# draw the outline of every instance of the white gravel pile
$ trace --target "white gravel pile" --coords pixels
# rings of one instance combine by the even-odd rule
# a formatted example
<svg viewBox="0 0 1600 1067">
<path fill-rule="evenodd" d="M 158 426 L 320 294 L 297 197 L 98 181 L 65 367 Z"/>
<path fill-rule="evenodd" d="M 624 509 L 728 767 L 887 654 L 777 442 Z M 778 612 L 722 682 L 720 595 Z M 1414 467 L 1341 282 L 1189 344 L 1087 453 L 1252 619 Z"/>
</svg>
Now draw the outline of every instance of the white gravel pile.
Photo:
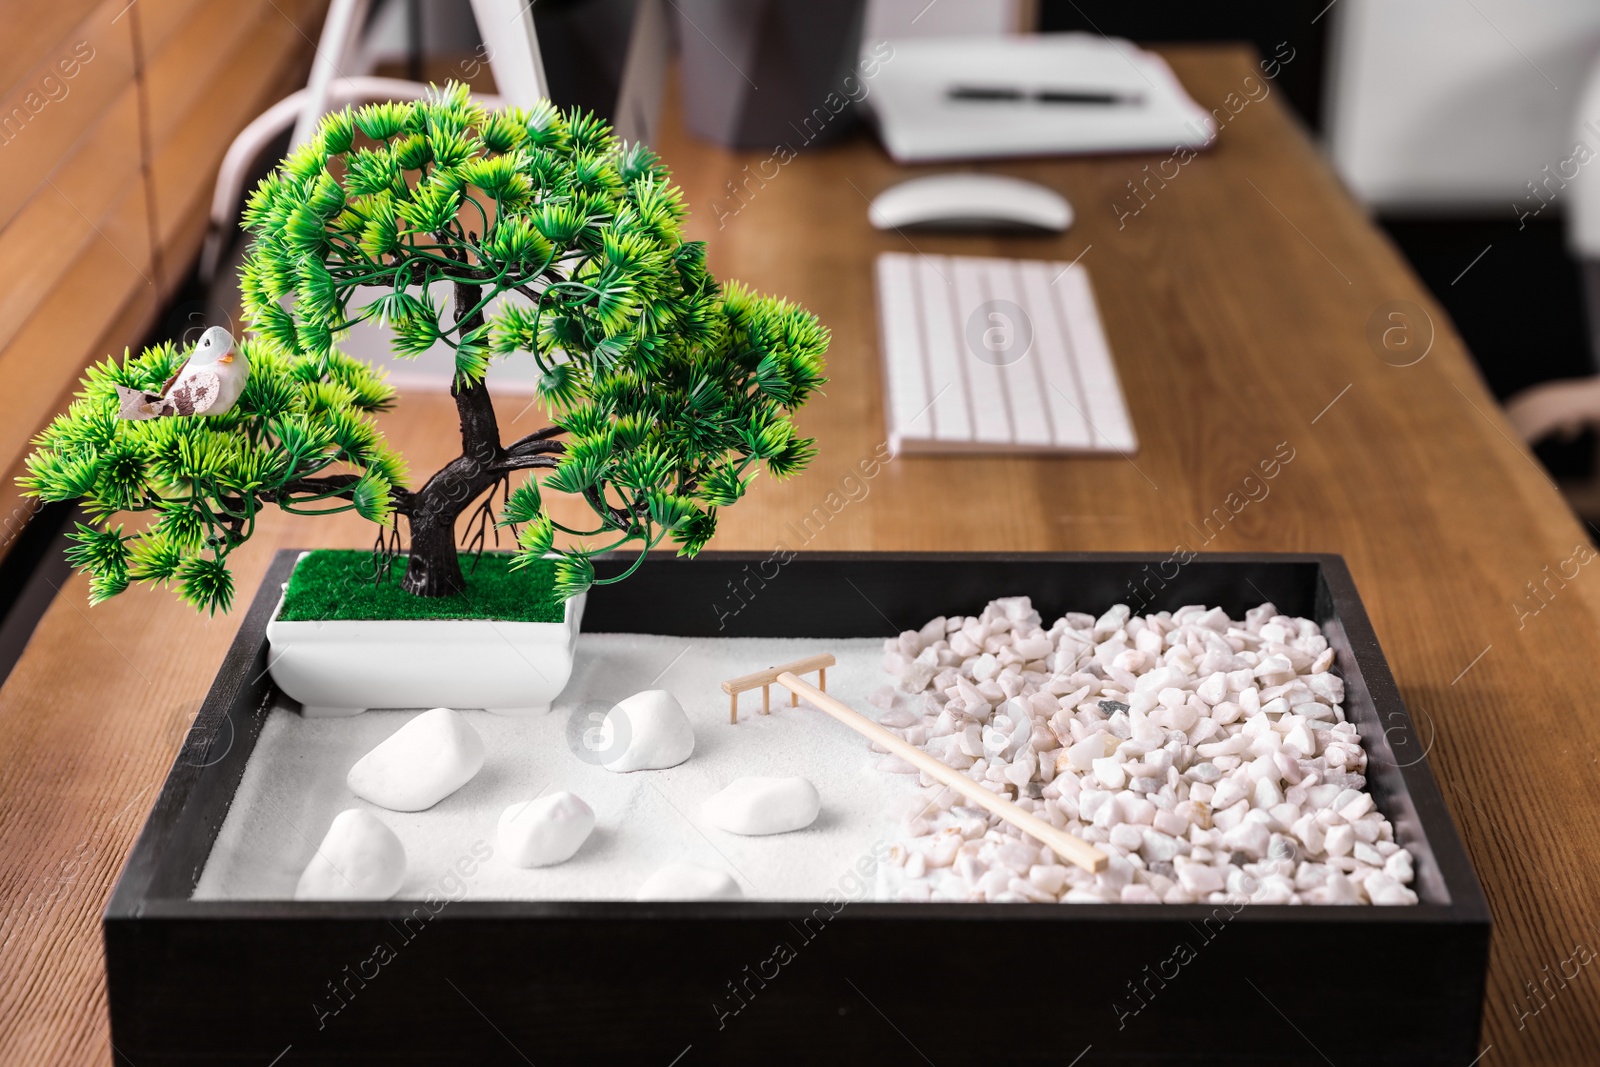
<svg viewBox="0 0 1600 1067">
<path fill-rule="evenodd" d="M 1393 828 L 1364 790 L 1366 759 L 1355 726 L 1345 721 L 1343 681 L 1331 671 L 1333 652 L 1314 621 L 1282 616 L 1270 602 L 1248 611 L 1242 623 L 1202 605 L 1137 618 L 1122 604 L 1098 618 L 1071 612 L 1045 629 L 1027 597 L 994 600 L 976 617 L 941 617 L 885 643 L 885 667 L 899 682 L 872 694 L 882 723 L 929 753 L 1054 824 L 1097 844 L 1111 858 L 1107 870 L 1092 876 L 926 778 L 921 798 L 905 814 L 906 841 L 894 847 L 899 899 L 910 901 L 1208 903 L 1414 904 L 1412 855 L 1395 843 Z M 887 772 L 918 773 L 891 755 L 878 765 Z"/>
</svg>

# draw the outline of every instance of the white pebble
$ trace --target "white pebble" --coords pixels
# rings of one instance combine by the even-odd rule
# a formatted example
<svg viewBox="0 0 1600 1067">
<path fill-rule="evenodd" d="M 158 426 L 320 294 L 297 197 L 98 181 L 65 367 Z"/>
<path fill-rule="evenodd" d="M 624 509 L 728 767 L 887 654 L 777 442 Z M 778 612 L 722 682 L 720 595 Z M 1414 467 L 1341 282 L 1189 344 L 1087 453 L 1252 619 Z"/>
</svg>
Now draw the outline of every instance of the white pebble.
<svg viewBox="0 0 1600 1067">
<path fill-rule="evenodd" d="M 692 725 L 678 700 L 666 690 L 650 690 L 633 695 L 616 704 L 608 713 L 602 725 L 602 741 L 603 765 L 607 770 L 620 773 L 673 767 L 684 762 L 693 752 L 695 739 Z"/>
<path fill-rule="evenodd" d="M 1109 844 L 1125 851 L 1134 851 L 1143 846 L 1143 831 L 1137 824 L 1129 823 L 1124 823 L 1111 828 L 1109 836 Z"/>
<path fill-rule="evenodd" d="M 1360 903 L 1360 894 L 1355 884 L 1342 874 L 1335 872 L 1329 875 L 1322 889 L 1321 903 L 1341 905 Z"/>
<path fill-rule="evenodd" d="M 414 812 L 430 808 L 471 780 L 482 767 L 486 752 L 480 735 L 462 715 L 448 708 L 438 708 L 416 715 L 354 764 L 347 775 L 347 786 L 358 797 L 394 811 Z"/>
<path fill-rule="evenodd" d="M 499 854 L 515 866 L 528 868 L 560 864 L 571 858 L 588 838 L 595 827 L 595 814 L 590 806 L 574 794 L 565 791 L 508 806 L 501 815 L 498 824 Z"/>
<path fill-rule="evenodd" d="M 731 833 L 750 836 L 778 834 L 805 828 L 814 822 L 820 811 L 820 796 L 814 785 L 804 777 L 740 777 L 705 801 L 701 809 L 705 819 L 716 827 Z"/>
<path fill-rule="evenodd" d="M 386 824 L 364 809 L 348 809 L 336 816 L 316 852 L 300 877 L 295 892 L 295 900 L 387 900 L 398 892 L 404 880 L 406 869 L 406 854 L 400 839 Z"/>
<path fill-rule="evenodd" d="M 1347 804 L 1339 809 L 1340 814 L 1348 821 L 1354 823 L 1374 809 L 1374 801 L 1370 794 L 1360 793 Z"/>
<path fill-rule="evenodd" d="M 1381 871 L 1374 871 L 1365 878 L 1363 885 L 1371 902 L 1376 905 L 1402 905 L 1415 903 L 1417 898 L 1415 893 L 1399 884 Z"/>
<path fill-rule="evenodd" d="M 1142 831 L 1142 854 L 1149 862 L 1156 863 L 1170 862 L 1181 853 L 1183 848 L 1178 837 L 1150 828 Z"/>
<path fill-rule="evenodd" d="M 1123 788 L 1127 780 L 1127 776 L 1120 761 L 1116 756 L 1109 756 L 1093 760 L 1093 767 L 1096 778 L 1106 789 L 1117 790 Z"/>
<path fill-rule="evenodd" d="M 1066 882 L 1069 872 L 1066 867 L 1056 864 L 1049 865 L 1037 865 L 1030 868 L 1028 875 L 1029 880 L 1036 888 L 1054 897 L 1059 895 Z"/>
<path fill-rule="evenodd" d="M 1262 859 L 1266 854 L 1271 835 L 1266 826 L 1252 820 L 1246 820 L 1223 835 L 1224 844 L 1231 849 L 1244 852 L 1253 859 Z"/>
<path fill-rule="evenodd" d="M 1183 865 L 1178 872 L 1179 881 L 1185 890 L 1192 894 L 1201 894 L 1220 891 L 1224 888 L 1225 882 L 1223 872 L 1214 867 L 1197 863 Z"/>
<path fill-rule="evenodd" d="M 906 825 L 912 840 L 896 863 L 910 882 L 900 900 L 1223 903 L 1240 897 L 1258 902 L 1339 904 L 1415 902 L 1413 862 L 1365 789 L 1366 751 L 1342 707 L 1345 691 L 1329 644 L 1314 621 L 1284 617 L 1271 603 L 1249 610 L 1239 622 L 1204 604 L 1137 618 L 1124 604 L 1097 618 L 1070 613 L 1047 627 L 1025 596 L 994 601 L 978 616 L 941 618 L 887 642 L 885 662 L 890 675 L 902 674 L 913 656 L 927 663 L 933 688 L 914 708 L 887 692 L 874 695 L 884 722 L 911 743 L 1054 825 L 1101 846 L 1111 862 L 1100 876 L 1052 864 L 1040 874 L 1038 848 L 1005 823 L 946 798 L 925 775 L 921 796 L 930 814 Z M 900 759 L 887 756 L 883 770 L 912 771 Z"/>
<path fill-rule="evenodd" d="M 660 868 L 646 879 L 637 891 L 636 898 L 641 901 L 701 900 L 738 900 L 743 898 L 742 892 L 732 876 L 720 870 L 685 862 L 673 862 Z"/>
<path fill-rule="evenodd" d="M 1195 692 L 1205 703 L 1214 707 L 1224 702 L 1227 695 L 1227 676 L 1220 672 L 1215 672 L 1203 682 L 1197 686 Z"/>
<path fill-rule="evenodd" d="M 1093 769 L 1094 761 L 1109 754 L 1116 737 L 1102 731 L 1097 731 L 1066 750 L 1067 760 L 1075 771 L 1087 771 Z"/>
<path fill-rule="evenodd" d="M 1375 867 L 1383 867 L 1384 859 L 1380 853 L 1369 844 L 1358 840 L 1353 848 L 1352 854 L 1357 861 Z"/>
</svg>

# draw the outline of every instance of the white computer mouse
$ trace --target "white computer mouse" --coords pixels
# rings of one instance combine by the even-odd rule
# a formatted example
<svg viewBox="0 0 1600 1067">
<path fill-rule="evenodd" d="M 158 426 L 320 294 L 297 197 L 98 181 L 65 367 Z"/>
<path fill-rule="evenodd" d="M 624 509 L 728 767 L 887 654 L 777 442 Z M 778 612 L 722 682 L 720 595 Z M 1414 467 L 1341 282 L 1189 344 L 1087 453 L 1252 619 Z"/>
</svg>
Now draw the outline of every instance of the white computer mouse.
<svg viewBox="0 0 1600 1067">
<path fill-rule="evenodd" d="M 950 173 L 911 179 L 881 192 L 870 204 L 869 219 L 877 229 L 925 228 L 929 229 L 1063 231 L 1073 222 L 1074 213 L 1068 201 L 1055 191 L 1033 182 L 1000 175 L 972 173 Z"/>
</svg>

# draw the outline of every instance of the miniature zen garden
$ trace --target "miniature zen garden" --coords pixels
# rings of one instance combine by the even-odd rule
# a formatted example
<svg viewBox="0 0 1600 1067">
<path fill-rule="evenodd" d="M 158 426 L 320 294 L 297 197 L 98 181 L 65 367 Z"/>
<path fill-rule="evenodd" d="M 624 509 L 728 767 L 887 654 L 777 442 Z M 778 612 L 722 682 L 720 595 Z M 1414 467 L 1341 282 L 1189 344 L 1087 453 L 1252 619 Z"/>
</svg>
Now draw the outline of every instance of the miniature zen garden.
<svg viewBox="0 0 1600 1067">
<path fill-rule="evenodd" d="M 243 222 L 255 241 L 241 275 L 247 335 L 211 328 L 187 351 L 167 344 L 92 368 L 78 400 L 39 437 L 22 487 L 45 501 L 81 500 L 87 514 L 70 553 L 98 602 L 137 582 L 169 586 L 202 611 L 227 611 L 237 598 L 228 562 L 268 505 L 301 515 L 354 511 L 379 527 L 372 551 L 307 553 L 294 570 L 268 633 L 280 699 L 265 724 L 195 893 L 196 898 L 830 900 L 1116 903 L 1414 904 L 1412 859 L 1365 788 L 1366 751 L 1346 715 L 1332 648 L 1315 623 L 1264 604 L 1237 618 L 1200 604 L 1136 617 L 1125 605 L 1047 620 L 1016 590 L 997 589 L 980 615 L 939 617 L 891 639 L 697 638 L 578 631 L 589 589 L 628 578 L 658 546 L 695 556 L 760 471 L 780 480 L 802 471 L 816 451 L 791 418 L 821 388 L 828 333 L 806 310 L 711 277 L 702 245 L 681 239 L 686 207 L 658 158 L 585 113 L 483 109 L 454 84 L 417 103 L 384 103 L 336 113 L 251 196 Z M 396 399 L 381 375 L 338 351 L 338 338 L 362 322 L 388 326 L 400 355 L 452 348 L 462 454 L 417 484 L 374 419 Z M 494 359 L 534 359 L 551 425 L 505 443 L 484 377 Z M 580 501 L 593 517 L 575 528 L 552 517 L 551 495 Z M 482 551 L 503 527 L 516 551 Z"/>
</svg>

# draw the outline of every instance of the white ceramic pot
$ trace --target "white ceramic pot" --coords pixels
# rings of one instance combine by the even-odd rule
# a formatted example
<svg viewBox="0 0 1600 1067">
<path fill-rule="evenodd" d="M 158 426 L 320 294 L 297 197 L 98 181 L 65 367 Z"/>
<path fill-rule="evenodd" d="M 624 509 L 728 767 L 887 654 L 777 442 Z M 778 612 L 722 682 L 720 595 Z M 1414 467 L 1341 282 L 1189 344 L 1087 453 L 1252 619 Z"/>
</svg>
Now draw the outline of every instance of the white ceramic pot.
<svg viewBox="0 0 1600 1067">
<path fill-rule="evenodd" d="M 302 705 L 302 714 L 311 717 L 347 716 L 369 709 L 448 707 L 454 709 L 482 709 L 506 715 L 544 715 L 569 678 L 586 594 L 567 601 L 565 619 L 559 623 L 476 620 L 380 620 L 282 621 L 275 616 L 267 626 L 270 675 L 281 690 Z"/>
</svg>

